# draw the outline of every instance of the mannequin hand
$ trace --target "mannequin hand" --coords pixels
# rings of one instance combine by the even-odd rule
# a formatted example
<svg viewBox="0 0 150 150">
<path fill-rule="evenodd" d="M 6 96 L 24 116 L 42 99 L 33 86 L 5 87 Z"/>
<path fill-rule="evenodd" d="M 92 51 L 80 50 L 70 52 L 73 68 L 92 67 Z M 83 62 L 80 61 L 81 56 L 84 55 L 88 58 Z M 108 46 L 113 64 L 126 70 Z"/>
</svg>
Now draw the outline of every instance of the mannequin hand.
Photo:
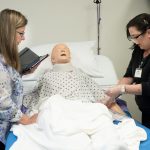
<svg viewBox="0 0 150 150">
<path fill-rule="evenodd" d="M 102 103 L 108 107 L 108 109 L 110 105 L 115 102 L 115 98 L 111 97 L 107 95 L 105 95 L 103 99 L 96 101 Z"/>
<path fill-rule="evenodd" d="M 113 101 L 108 101 L 106 105 L 110 110 L 112 106 L 116 103 L 114 99 Z"/>
<path fill-rule="evenodd" d="M 113 87 L 106 90 L 105 93 L 109 96 L 114 99 L 117 98 L 117 97 L 125 92 L 125 88 L 124 85 L 117 85 Z M 123 93 L 122 89 L 123 87 L 124 91 Z"/>
</svg>

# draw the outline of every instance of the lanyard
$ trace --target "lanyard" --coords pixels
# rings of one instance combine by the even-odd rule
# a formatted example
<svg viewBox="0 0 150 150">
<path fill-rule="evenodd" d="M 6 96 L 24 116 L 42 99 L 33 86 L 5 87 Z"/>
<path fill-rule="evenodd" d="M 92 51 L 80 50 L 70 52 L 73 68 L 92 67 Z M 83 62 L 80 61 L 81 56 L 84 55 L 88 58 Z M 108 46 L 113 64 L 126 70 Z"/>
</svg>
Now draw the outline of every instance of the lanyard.
<svg viewBox="0 0 150 150">
<path fill-rule="evenodd" d="M 138 68 L 136 68 L 135 72 L 134 77 L 139 78 L 141 78 L 142 74 L 142 69 L 147 62 L 149 58 L 147 57 L 145 58 L 143 58 L 140 63 Z"/>
<path fill-rule="evenodd" d="M 138 68 L 142 69 L 140 68 L 142 68 L 144 63 L 144 59 L 142 59 L 141 63 L 140 63 Z"/>
<path fill-rule="evenodd" d="M 150 58 L 150 55 L 146 56 L 148 57 L 142 58 L 140 65 L 139 63 L 139 68 L 143 68 L 147 62 Z"/>
</svg>

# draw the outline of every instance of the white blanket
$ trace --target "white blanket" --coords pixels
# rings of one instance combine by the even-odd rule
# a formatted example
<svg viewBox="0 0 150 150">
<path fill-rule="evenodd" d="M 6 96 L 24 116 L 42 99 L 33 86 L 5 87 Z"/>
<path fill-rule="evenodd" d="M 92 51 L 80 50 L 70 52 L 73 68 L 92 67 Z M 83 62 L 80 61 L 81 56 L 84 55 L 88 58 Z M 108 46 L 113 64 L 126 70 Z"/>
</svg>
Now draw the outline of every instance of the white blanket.
<svg viewBox="0 0 150 150">
<path fill-rule="evenodd" d="M 41 150 L 138 150 L 139 148 L 140 141 L 146 139 L 146 133 L 143 129 L 136 127 L 135 123 L 134 123 L 133 119 L 126 119 L 118 125 L 114 125 L 112 121 L 112 117 L 110 112 L 108 110 L 105 105 L 98 103 L 83 103 L 79 101 L 73 101 L 67 100 L 62 97 L 58 95 L 56 95 L 49 98 L 40 106 L 38 119 L 36 124 L 28 125 L 16 125 L 12 127 L 13 132 L 18 138 L 17 140 L 9 150 L 34 150 L 32 149 Z"/>
</svg>

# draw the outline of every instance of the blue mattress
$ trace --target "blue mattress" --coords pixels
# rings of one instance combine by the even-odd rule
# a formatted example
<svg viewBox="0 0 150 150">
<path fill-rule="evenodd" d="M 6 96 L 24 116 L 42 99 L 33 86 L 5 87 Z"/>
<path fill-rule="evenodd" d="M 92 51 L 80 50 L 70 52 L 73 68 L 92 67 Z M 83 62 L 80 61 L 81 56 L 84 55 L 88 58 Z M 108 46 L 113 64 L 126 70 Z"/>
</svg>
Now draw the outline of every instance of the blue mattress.
<svg viewBox="0 0 150 150">
<path fill-rule="evenodd" d="M 6 145 L 6 146 L 5 150 L 9 150 L 11 146 L 12 144 L 13 146 L 13 144 L 17 139 L 17 137 L 12 133 L 14 132 L 10 131 L 7 138 Z"/>
<path fill-rule="evenodd" d="M 150 149 L 150 129 L 144 126 L 140 123 L 136 121 L 135 121 L 137 126 L 141 127 L 146 131 L 147 135 L 147 140 L 146 141 L 142 141 L 140 145 L 140 150 L 146 150 Z"/>
<path fill-rule="evenodd" d="M 144 126 L 140 123 L 136 121 L 135 121 L 137 126 L 142 127 L 144 130 L 145 128 L 145 130 L 147 133 L 147 140 L 142 142 L 141 142 L 140 146 L 140 150 L 146 150 L 150 149 L 150 129 L 148 129 L 148 128 Z M 17 139 L 17 137 L 11 132 L 9 132 L 9 133 L 6 144 L 6 149 L 4 150 L 9 150 L 11 146 Z"/>
</svg>

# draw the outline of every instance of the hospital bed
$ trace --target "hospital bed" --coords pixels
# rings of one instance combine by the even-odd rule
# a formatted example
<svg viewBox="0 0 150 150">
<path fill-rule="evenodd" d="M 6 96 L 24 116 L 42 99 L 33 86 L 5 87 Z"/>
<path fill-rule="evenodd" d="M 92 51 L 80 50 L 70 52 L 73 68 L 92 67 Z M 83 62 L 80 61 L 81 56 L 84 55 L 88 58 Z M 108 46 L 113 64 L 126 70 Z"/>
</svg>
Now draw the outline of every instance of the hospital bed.
<svg viewBox="0 0 150 150">
<path fill-rule="evenodd" d="M 72 56 L 72 64 L 76 67 L 81 69 L 94 79 L 97 83 L 101 85 L 104 89 L 114 85 L 117 83 L 117 77 L 115 71 L 115 70 L 111 61 L 109 58 L 103 55 L 96 55 L 93 51 L 95 43 L 95 41 L 87 41 L 83 42 L 71 42 L 73 43 L 65 42 L 69 47 L 70 47 Z M 52 65 L 50 62 L 49 58 L 47 58 L 40 64 L 33 74 L 23 76 L 24 85 L 25 87 L 25 92 L 31 91 L 37 81 L 37 80 L 42 73 L 46 70 L 52 67 Z M 35 46 L 31 48 L 35 53 L 39 55 L 50 54 L 50 52 L 53 47 L 56 43 L 49 43 L 51 44 L 46 44 L 38 46 Z M 147 128 L 137 121 L 135 120 L 136 125 L 142 128 L 146 131 L 147 135 L 147 140 L 140 143 L 140 150 L 145 150 L 149 149 L 150 145 L 150 129 Z M 17 137 L 12 133 L 14 132 L 10 131 L 7 138 L 6 145 L 6 150 L 9 150 L 10 148 L 17 139 Z M 129 117 L 130 113 L 125 102 L 121 100 L 118 100 L 118 103 L 126 114 L 127 114 Z"/>
</svg>

